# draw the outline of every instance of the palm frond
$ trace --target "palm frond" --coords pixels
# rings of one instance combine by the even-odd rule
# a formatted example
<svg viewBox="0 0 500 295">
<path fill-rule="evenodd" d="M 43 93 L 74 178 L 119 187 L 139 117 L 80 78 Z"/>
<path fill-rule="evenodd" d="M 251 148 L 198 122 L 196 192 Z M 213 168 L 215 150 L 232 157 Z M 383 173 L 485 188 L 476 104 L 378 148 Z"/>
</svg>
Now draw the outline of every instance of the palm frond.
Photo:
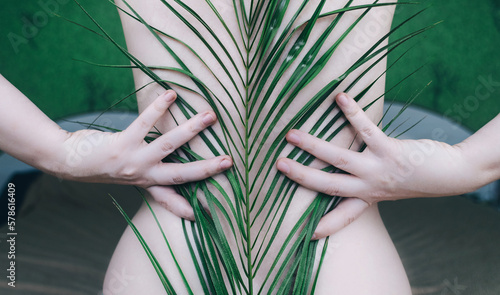
<svg viewBox="0 0 500 295">
<path fill-rule="evenodd" d="M 117 65 L 98 65 L 104 66 L 139 69 L 155 83 L 166 89 L 179 88 L 188 90 L 190 94 L 185 96 L 179 95 L 176 104 L 184 117 L 189 118 L 197 113 L 191 102 L 190 95 L 202 97 L 216 113 L 219 119 L 220 130 L 209 128 L 199 135 L 212 155 L 229 154 L 235 159 L 235 166 L 224 174 L 224 182 L 211 178 L 201 182 L 178 186 L 176 190 L 188 200 L 194 209 L 196 222 L 183 221 L 183 229 L 189 252 L 203 290 L 207 294 L 301 294 L 314 293 L 329 241 L 319 242 L 310 240 L 321 217 L 335 207 L 341 199 L 320 194 L 305 208 L 292 226 L 284 228 L 287 216 L 299 186 L 285 178 L 274 169 L 274 162 L 284 153 L 286 145 L 285 134 L 292 129 L 301 128 L 318 137 L 330 141 L 347 125 L 333 102 L 326 108 L 320 108 L 332 94 L 342 91 L 350 91 L 397 47 L 433 27 L 429 26 L 395 40 L 388 40 L 391 35 L 423 11 L 418 12 L 383 36 L 338 76 L 331 77 L 301 105 L 297 106 L 298 97 L 323 74 L 333 55 L 373 9 L 396 4 L 375 2 L 364 5 L 352 5 L 353 0 L 348 1 L 343 8 L 324 12 L 325 0 L 318 0 L 311 14 L 305 16 L 310 1 L 306 0 L 292 4 L 291 0 L 233 0 L 233 10 L 237 25 L 232 28 L 211 0 L 205 0 L 205 7 L 212 13 L 217 25 L 204 19 L 192 2 L 177 0 L 159 0 L 186 30 L 192 33 L 203 47 L 196 48 L 180 38 L 159 29 L 148 23 L 127 1 L 123 0 L 125 7 L 116 6 L 127 16 L 143 25 L 173 59 L 176 64 L 158 65 L 146 65 L 116 42 L 82 6 L 78 4 L 98 28 L 97 34 L 113 43 L 131 62 L 133 66 Z M 163 283 L 168 294 L 176 294 L 143 238 L 123 211 L 118 207 L 140 241 Z M 184 61 L 179 46 L 194 56 L 215 82 L 210 84 Z M 167 161 L 188 162 L 203 159 L 187 144 Z M 306 165 L 311 164 L 316 158 L 294 147 L 286 156 Z M 192 84 L 161 78 L 159 72 L 178 74 L 190 80 Z M 361 100 L 382 76 L 384 72 L 360 91 L 355 100 Z M 347 27 L 339 25 L 348 14 L 358 12 L 357 16 Z M 181 266 L 176 264 L 189 294 L 193 292 Z M 200 194 L 204 195 L 208 208 L 204 208 L 199 198 Z M 384 96 L 382 94 L 363 109 L 367 109 Z M 334 167 L 324 167 L 323 171 L 338 172 Z M 318 25 L 320 20 L 328 24 L 322 30 Z M 215 84 L 223 90 L 210 89 Z M 289 113 L 293 104 L 297 112 Z M 314 259 L 319 250 L 321 260 Z M 279 233 L 284 237 L 276 243 Z M 309 119 L 316 114 L 314 123 Z M 169 250 L 169 241 L 164 237 Z"/>
</svg>

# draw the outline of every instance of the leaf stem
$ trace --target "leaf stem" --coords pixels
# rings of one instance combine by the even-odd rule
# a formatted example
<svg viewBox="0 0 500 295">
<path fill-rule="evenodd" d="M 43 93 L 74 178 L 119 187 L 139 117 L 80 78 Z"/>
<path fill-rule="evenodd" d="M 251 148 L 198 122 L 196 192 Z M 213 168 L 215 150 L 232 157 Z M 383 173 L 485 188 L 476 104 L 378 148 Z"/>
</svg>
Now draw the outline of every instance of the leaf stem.
<svg viewBox="0 0 500 295">
<path fill-rule="evenodd" d="M 245 109 L 245 163 L 245 182 L 247 185 L 245 186 L 246 208 L 245 221 L 246 225 L 247 241 L 247 263 L 248 285 L 248 294 L 253 294 L 253 266 L 252 259 L 251 224 L 252 226 L 251 217 L 251 207 L 250 192 L 251 194 L 249 183 L 250 183 L 249 170 L 249 157 L 250 153 L 249 146 L 249 118 L 250 112 L 249 105 L 249 74 L 250 68 L 248 67 L 246 68 L 245 87 L 245 94 L 246 98 Z M 247 49 L 246 63 L 248 63 L 250 56 L 250 51 L 251 50 Z M 249 40 L 249 35 L 247 35 L 245 39 Z"/>
</svg>

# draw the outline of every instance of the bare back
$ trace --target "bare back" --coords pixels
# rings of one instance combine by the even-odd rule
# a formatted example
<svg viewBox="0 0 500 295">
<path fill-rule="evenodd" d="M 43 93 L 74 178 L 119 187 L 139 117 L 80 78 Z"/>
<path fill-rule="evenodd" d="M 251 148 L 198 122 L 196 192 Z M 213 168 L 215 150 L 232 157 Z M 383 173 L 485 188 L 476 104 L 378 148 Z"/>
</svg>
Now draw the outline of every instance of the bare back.
<svg viewBox="0 0 500 295">
<path fill-rule="evenodd" d="M 334 53 L 329 62 L 319 75 L 299 93 L 265 138 L 266 132 L 274 118 L 272 105 L 290 77 L 291 71 L 285 72 L 282 79 L 275 85 L 267 80 L 259 99 L 270 89 L 270 99 L 259 111 L 249 112 L 244 87 L 252 68 L 247 72 L 245 66 L 246 55 L 239 55 L 246 42 L 240 37 L 232 39 L 205 1 L 186 1 L 215 32 L 227 52 L 217 45 L 217 40 L 183 9 L 179 9 L 215 49 L 217 55 L 227 68 L 220 67 L 220 63 L 195 34 L 159 0 L 130 0 L 129 4 L 152 26 L 188 44 L 204 60 L 204 65 L 195 54 L 170 38 L 162 37 L 181 58 L 194 75 L 199 78 L 227 110 L 218 119 L 228 125 L 228 133 L 223 134 L 220 122 L 213 127 L 220 139 L 231 137 L 234 141 L 231 151 L 237 169 L 244 171 L 250 159 L 255 167 L 264 167 L 262 171 L 271 171 L 268 177 L 257 168 L 251 168 L 246 178 L 260 188 L 250 191 L 246 197 L 258 208 L 262 208 L 264 213 L 250 212 L 251 218 L 256 220 L 250 231 L 250 236 L 255 237 L 257 245 L 271 243 L 271 247 L 252 282 L 258 291 L 264 281 L 266 272 L 275 271 L 271 264 L 292 227 L 317 194 L 302 187 L 296 192 L 279 233 L 272 239 L 258 233 L 271 204 L 261 197 L 267 192 L 276 173 L 275 162 L 265 159 L 273 141 L 293 117 L 315 94 L 332 80 L 342 75 L 364 52 L 389 31 L 394 7 L 389 6 L 372 9 Z M 409 284 L 399 258 L 380 218 L 377 207 L 373 206 L 355 222 L 331 237 L 316 290 L 316 294 L 411 294 Z M 104 294 L 164 294 L 164 289 L 144 251 L 132 231 L 127 229 L 115 251 L 105 279 Z M 147 66 L 181 67 L 177 63 L 145 26 L 121 13 L 128 50 Z M 203 293 L 185 241 L 181 220 L 151 200 L 152 206 L 165 230 L 166 234 L 195 294 Z M 163 239 L 147 207 L 143 205 L 133 220 L 173 283 L 179 294 L 185 294 L 185 289 Z M 300 128 L 308 131 L 332 103 L 334 95 L 343 90 L 372 63 L 368 63 L 355 71 L 323 102 Z M 241 36 L 231 0 L 212 1 L 234 36 Z M 325 43 L 327 49 L 362 14 L 364 9 L 346 13 Z M 188 90 L 173 86 L 174 90 L 199 112 L 211 109 L 210 105 L 199 95 Z M 374 67 L 349 93 L 355 96 L 386 70 L 385 60 Z M 188 76 L 169 70 L 153 71 L 164 80 L 196 88 L 196 84 Z M 138 93 L 140 112 L 164 89 L 155 84 L 147 87 Z M 383 76 L 359 102 L 363 106 L 384 92 L 385 81 Z M 199 137 L 190 142 L 190 147 L 204 158 L 213 157 L 212 152 Z M 319 19 L 309 38 L 315 41 L 336 16 Z M 311 17 L 320 0 L 312 0 L 294 23 L 301 24 Z M 355 136 L 346 128 L 332 141 L 347 148 Z M 140 88 L 151 81 L 150 77 L 134 68 L 135 87 Z M 238 132 L 250 126 L 254 126 L 247 142 L 255 142 L 251 149 L 238 139 Z M 374 121 L 380 117 L 382 106 L 381 100 L 367 111 Z M 323 12 L 342 8 L 346 1 L 326 1 Z M 170 115 L 156 126 L 163 131 L 171 129 L 175 123 Z M 132 279 L 119 287 L 114 274 L 126 272 Z M 217 175 L 216 180 L 229 192 L 230 188 L 228 179 Z M 291 67 L 296 67 L 311 46 L 307 45 Z M 171 114 L 178 120 L 185 118 L 179 109 L 174 107 Z M 297 11 L 292 6 L 299 6 L 303 1 L 291 1 L 289 11 Z M 352 5 L 369 4 L 369 0 L 355 0 Z M 280 154 L 285 157 L 293 148 L 288 145 Z M 315 160 L 311 165 L 324 168 L 324 163 Z M 235 254 L 238 250 L 238 243 L 234 242 L 231 246 Z M 264 294 L 274 293 L 264 284 Z M 285 17 L 284 25 L 293 15 L 289 12 Z M 230 228 L 226 223 L 224 229 L 230 237 Z M 173 1 L 168 1 L 175 9 L 180 7 Z M 230 124 L 229 115 L 236 119 Z M 128 10 L 120 0 L 119 5 Z M 277 32 L 284 29 L 283 24 Z M 216 195 L 223 202 L 222 196 Z"/>
</svg>

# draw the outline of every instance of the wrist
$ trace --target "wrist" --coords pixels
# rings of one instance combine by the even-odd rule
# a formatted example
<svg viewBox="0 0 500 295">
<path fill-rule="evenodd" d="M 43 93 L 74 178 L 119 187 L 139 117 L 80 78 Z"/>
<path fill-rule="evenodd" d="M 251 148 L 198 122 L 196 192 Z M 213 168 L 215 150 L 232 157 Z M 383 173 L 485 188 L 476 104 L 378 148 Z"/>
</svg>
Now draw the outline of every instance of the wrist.
<svg viewBox="0 0 500 295">
<path fill-rule="evenodd" d="M 46 147 L 39 155 L 36 155 L 36 162 L 34 166 L 47 173 L 62 178 L 71 178 L 73 169 L 72 170 L 68 161 L 70 152 L 72 150 L 68 144 L 68 139 L 71 137 L 72 133 L 62 129 L 59 129 L 50 136 L 45 143 Z"/>
<path fill-rule="evenodd" d="M 50 166 L 50 173 L 64 179 L 73 180 L 84 182 L 110 182 L 116 178 L 115 171 L 122 165 L 121 161 L 117 160 L 124 151 L 116 148 L 112 148 L 107 137 L 107 133 L 95 130 L 81 130 L 73 132 L 67 132 L 62 130 L 58 146 L 59 151 Z"/>
<path fill-rule="evenodd" d="M 474 191 L 491 182 L 499 178 L 495 178 L 495 165 L 493 165 L 493 161 L 488 161 L 488 154 L 484 154 L 482 150 L 477 147 L 473 141 L 467 139 L 462 142 L 454 146 L 459 150 L 462 156 L 463 166 L 462 164 L 463 169 L 460 173 L 464 175 L 463 184 L 465 187 L 464 192 L 467 193 Z"/>
</svg>

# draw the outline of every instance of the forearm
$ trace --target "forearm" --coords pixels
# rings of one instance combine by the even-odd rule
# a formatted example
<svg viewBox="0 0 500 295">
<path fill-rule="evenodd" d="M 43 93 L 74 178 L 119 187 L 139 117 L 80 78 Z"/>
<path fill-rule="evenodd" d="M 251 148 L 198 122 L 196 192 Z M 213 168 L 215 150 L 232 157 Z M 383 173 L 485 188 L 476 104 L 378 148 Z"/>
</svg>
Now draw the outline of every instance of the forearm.
<svg viewBox="0 0 500 295">
<path fill-rule="evenodd" d="M 1 74 L 0 76 L 0 149 L 20 160 L 41 170 L 54 174 L 60 173 L 64 165 L 64 161 L 62 156 L 64 152 L 63 144 L 69 133 L 61 129 L 56 123 L 51 120 L 41 111 L 23 94 L 5 79 Z"/>
<path fill-rule="evenodd" d="M 151 144 L 145 143 L 144 138 L 157 122 L 163 117 L 175 99 L 175 92 L 170 91 L 158 96 L 125 131 L 114 133 L 91 130 L 80 130 L 72 133 L 64 131 L 44 114 L 27 98 L 0 75 L 0 149 L 37 168 L 62 178 L 87 182 L 98 182 L 136 185 L 147 188 L 176 184 L 204 179 L 227 169 L 232 165 L 232 161 L 224 156 L 188 164 L 175 164 L 163 163 L 161 160 L 194 137 L 205 128 L 215 123 L 216 119 L 214 112 L 207 112 L 199 115 L 161 136 Z"/>
<path fill-rule="evenodd" d="M 498 145 L 500 144 L 500 115 L 498 115 L 486 125 L 474 134 L 461 143 L 456 145 L 462 152 L 467 165 L 470 168 L 468 172 L 470 176 L 470 180 L 473 190 L 496 180 L 500 179 L 500 149 Z"/>
</svg>

